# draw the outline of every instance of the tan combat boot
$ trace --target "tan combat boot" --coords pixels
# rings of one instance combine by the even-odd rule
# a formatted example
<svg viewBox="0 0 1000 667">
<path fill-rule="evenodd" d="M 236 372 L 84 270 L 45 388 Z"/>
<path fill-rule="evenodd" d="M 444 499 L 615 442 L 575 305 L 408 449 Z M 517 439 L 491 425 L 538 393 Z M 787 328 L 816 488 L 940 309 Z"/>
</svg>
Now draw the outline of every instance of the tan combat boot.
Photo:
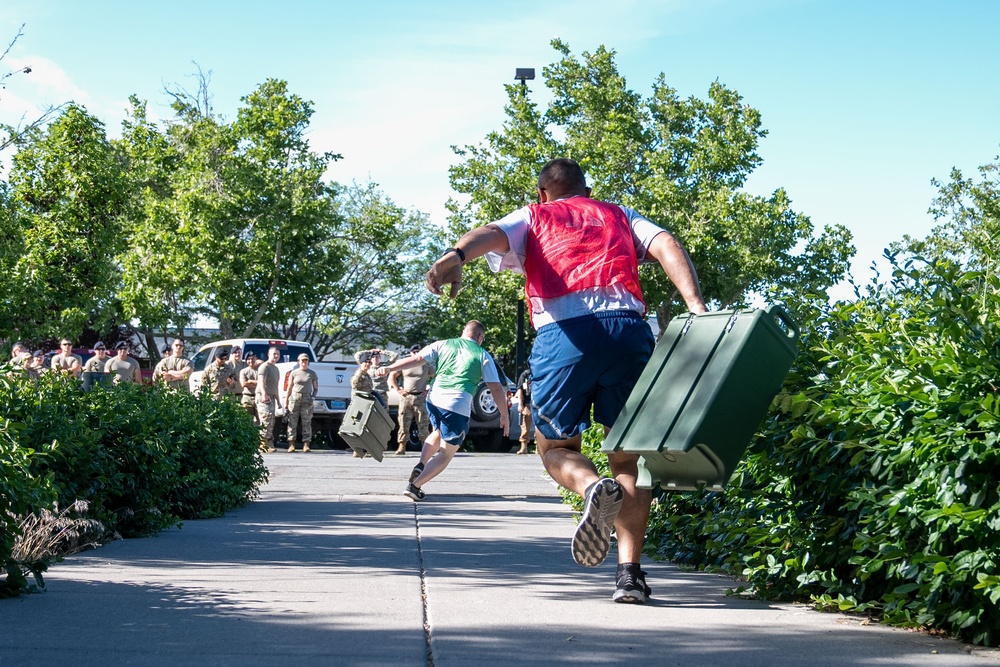
<svg viewBox="0 0 1000 667">
<path fill-rule="evenodd" d="M 289 446 L 287 451 L 290 453 L 294 453 L 296 450 L 294 443 Z"/>
<path fill-rule="evenodd" d="M 303 452 L 307 453 L 311 451 L 310 444 L 309 440 L 303 443 Z"/>
</svg>

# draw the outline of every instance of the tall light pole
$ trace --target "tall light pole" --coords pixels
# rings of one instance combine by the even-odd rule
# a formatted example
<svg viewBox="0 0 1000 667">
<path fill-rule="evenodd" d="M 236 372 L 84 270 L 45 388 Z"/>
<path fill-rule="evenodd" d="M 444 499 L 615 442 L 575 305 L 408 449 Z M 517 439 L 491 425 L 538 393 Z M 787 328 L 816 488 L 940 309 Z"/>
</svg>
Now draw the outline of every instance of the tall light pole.
<svg viewBox="0 0 1000 667">
<path fill-rule="evenodd" d="M 522 369 L 526 367 L 525 354 L 525 303 L 524 298 L 519 298 L 517 304 L 517 323 L 515 353 L 515 381 L 519 380 Z M 526 80 L 534 80 L 535 72 L 534 68 L 516 68 L 514 79 L 520 81 L 522 90 L 526 95 Z"/>
</svg>

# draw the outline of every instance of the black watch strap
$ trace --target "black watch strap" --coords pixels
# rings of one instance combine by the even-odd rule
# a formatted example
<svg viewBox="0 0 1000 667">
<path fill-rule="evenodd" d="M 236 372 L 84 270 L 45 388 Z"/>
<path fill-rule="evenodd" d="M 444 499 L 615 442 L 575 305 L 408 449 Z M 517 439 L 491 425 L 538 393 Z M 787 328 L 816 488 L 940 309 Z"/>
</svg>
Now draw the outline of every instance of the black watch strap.
<svg viewBox="0 0 1000 667">
<path fill-rule="evenodd" d="M 446 254 L 450 252 L 455 252 L 459 257 L 461 262 L 464 264 L 466 260 L 465 252 L 458 248 L 454 247 L 449 249 L 444 253 Z"/>
</svg>

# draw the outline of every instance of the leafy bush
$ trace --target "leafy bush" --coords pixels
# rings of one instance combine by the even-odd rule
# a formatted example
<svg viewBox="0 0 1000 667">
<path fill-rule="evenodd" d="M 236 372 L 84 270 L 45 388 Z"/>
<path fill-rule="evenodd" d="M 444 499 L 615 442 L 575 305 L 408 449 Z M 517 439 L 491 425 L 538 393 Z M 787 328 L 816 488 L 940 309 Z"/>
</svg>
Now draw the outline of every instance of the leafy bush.
<svg viewBox="0 0 1000 667">
<path fill-rule="evenodd" d="M 45 570 L 44 563 L 23 563 L 16 560 L 13 554 L 15 545 L 22 532 L 19 518 L 42 508 L 47 508 L 52 505 L 55 496 L 48 478 L 39 476 L 32 468 L 31 461 L 36 452 L 16 445 L 21 425 L 0 415 L 0 563 L 7 575 L 4 582 L 0 583 L 0 598 L 16 595 L 28 588 L 25 571 L 32 573 L 38 583 L 42 584 L 41 573 Z M 16 383 L 16 377 L 10 375 L 10 368 L 0 364 L 0 392 L 10 396 Z"/>
<path fill-rule="evenodd" d="M 750 592 L 771 599 L 812 597 L 818 606 L 876 613 L 892 624 L 941 628 L 980 645 L 1000 641 L 1000 518 L 997 381 L 1000 376 L 1000 279 L 944 262 L 928 265 L 912 262 L 896 267 L 889 285 L 876 285 L 854 304 L 836 304 L 819 317 L 773 410 L 724 493 L 659 493 L 650 524 L 649 548 L 662 557 L 743 577 Z"/>
<path fill-rule="evenodd" d="M 48 373 L 38 380 L 10 374 L 0 386 L 0 403 L 6 414 L 0 446 L 0 465 L 4 465 L 3 518 L 11 526 L 28 514 L 42 515 L 44 508 L 73 506 L 76 501 L 86 501 L 91 519 L 102 523 L 108 531 L 128 537 L 148 535 L 178 524 L 181 519 L 217 516 L 252 499 L 267 475 L 259 449 L 259 432 L 246 412 L 234 401 L 217 402 L 205 395 L 195 395 L 129 384 L 82 391 L 78 382 Z M 9 559 L 14 531 L 5 526 L 2 556 Z"/>
</svg>

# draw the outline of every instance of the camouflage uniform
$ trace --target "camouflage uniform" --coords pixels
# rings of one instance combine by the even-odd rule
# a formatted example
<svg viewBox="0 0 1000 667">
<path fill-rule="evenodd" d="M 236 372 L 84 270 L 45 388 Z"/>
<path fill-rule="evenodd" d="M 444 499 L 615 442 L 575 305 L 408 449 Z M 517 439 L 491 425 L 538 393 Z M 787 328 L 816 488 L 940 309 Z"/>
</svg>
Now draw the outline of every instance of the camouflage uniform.
<svg viewBox="0 0 1000 667">
<path fill-rule="evenodd" d="M 257 423 L 257 414 L 255 396 L 255 387 L 247 387 L 243 384 L 251 382 L 256 383 L 258 376 L 258 371 L 248 365 L 239 372 L 239 385 L 241 388 L 241 404 L 254 419 Z"/>
<path fill-rule="evenodd" d="M 430 371 L 429 365 L 425 363 L 419 366 L 405 369 L 398 371 L 402 378 L 402 389 L 404 393 L 400 392 L 400 401 L 398 413 L 398 445 L 397 454 L 404 454 L 410 433 L 410 425 L 413 420 L 417 420 L 419 438 L 422 443 L 429 435 L 430 427 L 426 403 L 426 397 Z"/>
<path fill-rule="evenodd" d="M 274 451 L 273 443 L 275 416 L 276 408 L 279 400 L 278 396 L 280 377 L 280 373 L 277 367 L 269 362 L 263 362 L 256 370 L 258 382 L 255 397 L 257 412 L 261 427 L 261 446 L 268 451 Z"/>
<path fill-rule="evenodd" d="M 360 368 L 359 368 L 351 378 L 352 391 L 371 394 L 374 389 L 374 384 L 370 374 Z"/>
<path fill-rule="evenodd" d="M 301 433 L 304 446 L 309 448 L 312 432 L 313 400 L 315 393 L 315 388 L 318 383 L 318 377 L 315 372 L 309 369 L 296 368 L 288 374 L 288 389 L 286 414 L 289 451 L 293 451 L 297 429 L 301 420 Z"/>
<path fill-rule="evenodd" d="M 377 365 L 373 363 L 368 373 L 372 377 L 373 387 L 372 391 L 378 392 L 383 397 L 387 396 L 388 388 L 388 381 L 387 377 L 376 378 L 372 376 L 376 368 L 386 366 L 396 361 L 399 357 L 398 353 L 386 350 L 378 350 L 379 356 L 379 360 Z M 371 359 L 373 355 L 374 350 L 365 350 L 355 353 L 355 359 L 358 364 L 362 363 L 366 360 Z"/>
<path fill-rule="evenodd" d="M 226 398 L 230 391 L 230 384 L 228 380 L 232 379 L 232 368 L 226 363 L 219 365 L 214 361 L 205 368 L 202 377 L 202 386 L 208 389 L 213 398 L 218 399 Z"/>
</svg>

